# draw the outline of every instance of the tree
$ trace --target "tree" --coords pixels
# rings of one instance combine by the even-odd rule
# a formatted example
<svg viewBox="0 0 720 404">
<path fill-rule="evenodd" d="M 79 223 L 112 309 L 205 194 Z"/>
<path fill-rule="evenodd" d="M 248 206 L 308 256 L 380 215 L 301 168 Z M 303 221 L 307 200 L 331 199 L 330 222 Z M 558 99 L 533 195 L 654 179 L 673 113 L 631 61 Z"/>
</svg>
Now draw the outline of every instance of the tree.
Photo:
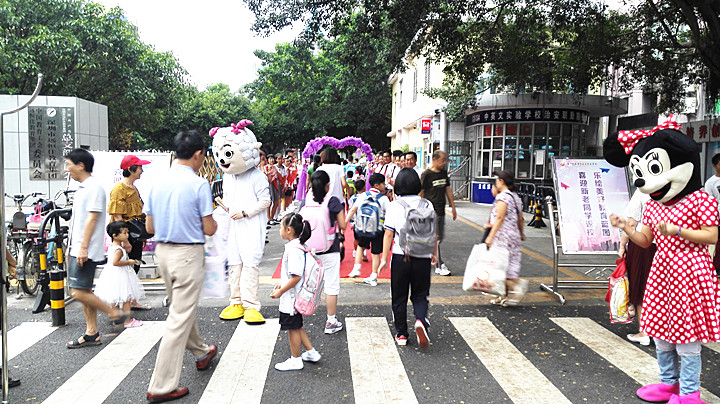
<svg viewBox="0 0 720 404">
<path fill-rule="evenodd" d="M 112 148 L 130 147 L 134 132 L 145 134 L 156 132 L 172 111 L 180 108 L 187 92 L 186 73 L 171 53 L 156 52 L 152 47 L 140 41 L 136 27 L 128 22 L 120 8 L 114 8 L 106 11 L 102 5 L 82 1 L 52 0 L 0 0 L 0 93 L 27 94 L 32 92 L 35 76 L 41 71 L 45 77 L 43 94 L 80 97 L 108 106 L 110 143 Z"/>
<path fill-rule="evenodd" d="M 585 93 L 603 83 L 614 83 L 613 73 L 621 74 L 616 89 L 620 91 L 638 83 L 659 94 L 659 110 L 678 110 L 684 100 L 687 84 L 705 82 L 711 99 L 720 98 L 720 15 L 720 4 L 716 1 L 664 0 L 636 0 L 633 6 L 613 11 L 597 0 L 426 0 L 384 1 L 331 0 L 320 2 L 309 0 L 282 0 L 273 2 L 245 0 L 257 17 L 254 30 L 266 34 L 300 20 L 306 24 L 305 37 L 332 36 L 357 12 L 370 22 L 360 33 L 380 37 L 389 45 L 383 48 L 399 70 L 404 68 L 405 57 L 421 53 L 446 63 L 447 83 L 441 93 L 453 98 L 455 110 L 460 112 L 463 105 L 473 101 L 476 93 L 490 87 L 509 92 L 550 91 Z"/>
<path fill-rule="evenodd" d="M 262 60 L 262 66 L 255 81 L 246 87 L 246 91 L 253 101 L 253 108 L 263 125 L 263 141 L 270 151 L 304 143 L 315 137 L 327 135 L 336 137 L 357 136 L 380 148 L 387 144 L 386 132 L 389 125 L 390 95 L 385 83 L 388 65 L 378 64 L 378 49 L 373 43 L 356 37 L 355 23 L 342 27 L 342 31 L 335 39 L 318 38 L 314 44 L 300 40 L 292 44 L 278 44 L 275 52 L 255 51 L 256 56 Z"/>
</svg>

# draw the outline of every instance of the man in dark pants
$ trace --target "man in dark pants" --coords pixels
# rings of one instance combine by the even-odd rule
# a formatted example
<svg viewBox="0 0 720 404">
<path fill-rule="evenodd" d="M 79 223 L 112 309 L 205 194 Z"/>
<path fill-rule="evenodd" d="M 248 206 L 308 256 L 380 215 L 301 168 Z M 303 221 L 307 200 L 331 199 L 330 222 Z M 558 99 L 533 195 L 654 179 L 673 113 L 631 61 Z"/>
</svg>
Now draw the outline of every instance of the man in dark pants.
<svg viewBox="0 0 720 404">
<path fill-rule="evenodd" d="M 446 198 L 452 209 L 453 220 L 457 220 L 457 215 L 452 190 L 450 186 L 448 174 L 446 168 L 447 158 L 447 154 L 440 150 L 436 150 L 432 156 L 432 165 L 421 175 L 421 181 L 422 189 L 419 195 L 431 201 L 435 209 L 437 217 L 437 225 L 436 227 L 439 244 L 444 238 L 445 216 L 445 210 Z M 435 273 L 444 276 L 448 276 L 451 274 L 441 257 L 440 248 L 438 245 L 438 259 L 436 264 Z"/>
</svg>

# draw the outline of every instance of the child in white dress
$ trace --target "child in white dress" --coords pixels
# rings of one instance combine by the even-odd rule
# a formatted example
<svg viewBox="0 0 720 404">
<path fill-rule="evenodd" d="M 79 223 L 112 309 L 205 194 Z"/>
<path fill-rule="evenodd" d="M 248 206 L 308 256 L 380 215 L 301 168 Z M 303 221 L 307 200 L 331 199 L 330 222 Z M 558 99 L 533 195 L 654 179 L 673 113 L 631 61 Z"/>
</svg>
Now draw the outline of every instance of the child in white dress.
<svg viewBox="0 0 720 404">
<path fill-rule="evenodd" d="M 139 261 L 129 259 L 127 251 L 122 246 L 122 242 L 127 242 L 129 235 L 128 225 L 122 221 L 115 221 L 108 224 L 106 231 L 113 241 L 108 250 L 108 262 L 105 266 L 95 287 L 95 295 L 109 304 L 121 307 L 124 312 L 130 312 L 131 301 L 145 297 L 142 285 L 132 266 L 140 264 Z M 132 318 L 128 318 L 124 325 L 125 328 L 132 328 L 142 326 L 142 321 Z"/>
</svg>

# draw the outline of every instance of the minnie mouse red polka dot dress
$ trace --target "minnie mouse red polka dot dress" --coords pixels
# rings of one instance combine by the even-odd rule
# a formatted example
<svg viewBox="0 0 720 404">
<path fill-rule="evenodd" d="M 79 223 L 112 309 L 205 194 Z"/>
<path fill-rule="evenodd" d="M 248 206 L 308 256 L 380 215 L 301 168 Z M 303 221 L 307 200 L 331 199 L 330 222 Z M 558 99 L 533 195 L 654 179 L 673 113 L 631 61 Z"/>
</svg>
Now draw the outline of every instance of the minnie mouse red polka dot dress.
<svg viewBox="0 0 720 404">
<path fill-rule="evenodd" d="M 672 343 L 679 343 L 720 341 L 720 287 L 706 245 L 692 242 L 678 236 L 663 236 L 656 228 L 657 223 L 663 221 L 680 226 L 684 229 L 698 230 L 702 226 L 718 226 L 718 201 L 699 189 L 670 207 L 652 200 L 646 202 L 643 218 L 643 224 L 649 226 L 655 238 L 657 249 L 648 278 L 643 303 L 642 328 L 647 335 Z"/>
</svg>

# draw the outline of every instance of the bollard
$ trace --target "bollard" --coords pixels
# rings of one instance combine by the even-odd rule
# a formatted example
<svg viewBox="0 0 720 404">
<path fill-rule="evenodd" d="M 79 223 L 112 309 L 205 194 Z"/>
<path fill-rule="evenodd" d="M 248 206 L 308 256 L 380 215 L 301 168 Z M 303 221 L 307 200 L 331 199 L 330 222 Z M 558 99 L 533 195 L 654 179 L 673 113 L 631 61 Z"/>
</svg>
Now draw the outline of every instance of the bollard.
<svg viewBox="0 0 720 404">
<path fill-rule="evenodd" d="M 37 314 L 43 312 L 45 308 L 50 302 L 49 280 L 47 270 L 47 255 L 45 251 L 45 242 L 39 243 L 36 242 L 33 246 L 34 250 L 39 252 L 38 257 L 39 257 L 40 271 L 38 275 L 38 281 L 40 284 L 40 290 L 37 296 L 32 313 Z"/>
<path fill-rule="evenodd" d="M 61 246 L 58 246 L 57 250 L 57 268 L 50 272 L 50 303 L 52 318 L 52 327 L 58 327 L 66 325 L 65 322 L 65 310 L 64 287 L 64 273 L 63 264 L 64 260 L 63 253 Z"/>
<path fill-rule="evenodd" d="M 537 201 L 535 211 L 535 216 L 531 222 L 533 227 L 538 228 L 542 228 L 546 227 L 546 225 L 543 220 L 542 217 L 542 203 L 539 201 Z M 530 224 L 527 225 L 530 226 Z"/>
</svg>

